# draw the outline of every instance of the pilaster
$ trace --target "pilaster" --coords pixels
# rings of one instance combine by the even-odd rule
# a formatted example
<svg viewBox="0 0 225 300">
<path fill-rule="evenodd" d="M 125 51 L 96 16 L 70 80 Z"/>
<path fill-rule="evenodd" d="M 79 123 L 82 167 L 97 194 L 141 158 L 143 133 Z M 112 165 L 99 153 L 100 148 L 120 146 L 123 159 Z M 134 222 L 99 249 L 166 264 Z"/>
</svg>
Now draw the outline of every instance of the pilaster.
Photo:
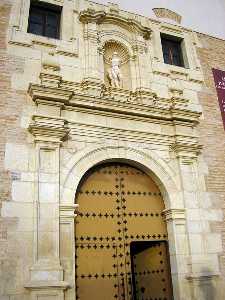
<svg viewBox="0 0 225 300">
<path fill-rule="evenodd" d="M 140 36 L 139 39 L 133 47 L 134 54 L 135 58 L 136 66 L 136 73 L 137 79 L 136 86 L 138 90 L 147 89 L 149 89 L 150 85 L 150 83 L 148 73 L 148 67 L 149 69 L 148 62 L 148 56 L 147 58 L 148 49 L 146 43 L 146 42 L 143 37 Z"/>
<path fill-rule="evenodd" d="M 206 222 L 200 201 L 199 195 L 204 191 L 205 187 L 199 178 L 199 170 L 198 157 L 201 152 L 201 147 L 193 136 L 192 141 L 182 141 L 178 138 L 176 143 L 172 147 L 177 159 L 181 182 L 184 206 L 186 209 L 186 220 L 188 248 L 188 260 L 186 260 L 186 273 L 185 277 L 189 287 L 190 299 L 213 299 L 210 297 L 206 296 L 205 289 L 210 289 L 210 286 L 213 286 L 218 275 L 218 263 L 216 257 L 209 256 L 205 247 L 205 234 L 211 234 L 206 232 Z"/>
<path fill-rule="evenodd" d="M 65 121 L 61 116 L 61 110 L 63 105 L 57 97 L 54 105 L 47 95 L 42 95 L 33 89 L 30 93 L 37 106 L 37 113 L 33 117 L 29 127 L 29 130 L 33 137 L 35 145 L 35 184 L 34 190 L 35 200 L 33 205 L 34 215 L 33 258 L 33 265 L 30 269 L 30 281 L 24 286 L 31 291 L 31 300 L 44 299 L 50 297 L 53 299 L 60 300 L 64 299 L 64 291 L 71 285 L 64 280 L 64 272 L 60 260 L 60 235 L 59 227 L 60 205 L 60 145 L 67 136 L 69 132 Z"/>
<path fill-rule="evenodd" d="M 174 299 L 178 300 L 183 299 L 191 299 L 183 297 L 184 291 L 184 282 L 186 277 L 187 271 L 186 266 L 186 262 L 189 250 L 188 247 L 188 240 L 186 228 L 186 212 L 184 208 L 171 208 L 163 211 L 164 217 L 167 223 L 167 227 L 169 239 L 169 248 L 170 258 L 171 270 L 173 285 Z M 184 293 L 187 294 L 187 292 Z"/>
<path fill-rule="evenodd" d="M 83 24 L 84 51 L 85 56 L 84 59 L 85 61 L 84 80 L 96 81 L 100 81 L 100 78 L 98 62 L 98 34 L 97 21 L 105 14 L 103 13 L 94 13 L 96 12 L 89 9 L 87 12 L 80 15 L 80 20 Z M 88 14 L 94 15 L 93 17 L 89 17 L 91 16 Z"/>
</svg>

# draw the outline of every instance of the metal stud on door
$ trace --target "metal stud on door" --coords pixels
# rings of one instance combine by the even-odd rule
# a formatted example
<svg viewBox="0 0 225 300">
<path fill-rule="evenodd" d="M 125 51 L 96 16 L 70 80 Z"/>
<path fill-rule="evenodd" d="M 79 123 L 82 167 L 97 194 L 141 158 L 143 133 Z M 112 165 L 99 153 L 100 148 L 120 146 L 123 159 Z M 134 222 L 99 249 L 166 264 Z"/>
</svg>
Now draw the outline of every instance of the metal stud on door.
<svg viewBox="0 0 225 300">
<path fill-rule="evenodd" d="M 146 285 L 146 281 L 141 280 L 136 273 L 145 272 L 145 268 L 151 268 L 155 263 L 151 260 L 146 260 L 145 255 L 141 254 L 141 247 L 149 247 L 141 245 L 139 250 L 137 250 L 138 246 L 132 247 L 133 243 L 160 242 L 167 239 L 167 235 L 166 226 L 162 216 L 162 212 L 164 208 L 162 197 L 156 185 L 148 175 L 141 171 L 126 164 L 111 163 L 99 166 L 91 170 L 80 184 L 76 197 L 76 202 L 79 203 L 79 215 L 76 220 L 75 232 L 76 246 L 76 277 L 77 299 L 86 300 L 109 300 L 113 299 L 126 300 L 130 299 L 143 300 L 149 300 L 152 296 L 151 291 L 144 286 L 141 289 L 141 295 L 137 290 L 138 285 Z M 166 283 L 167 287 L 163 294 L 165 299 L 172 299 L 171 284 L 169 268 L 168 268 Z M 161 287 L 159 287 L 159 292 L 154 293 L 156 299 L 161 299 Z M 162 251 L 163 261 L 168 261 L 167 253 Z M 135 254 L 138 261 L 135 268 Z M 151 281 L 153 277 L 146 279 Z"/>
</svg>

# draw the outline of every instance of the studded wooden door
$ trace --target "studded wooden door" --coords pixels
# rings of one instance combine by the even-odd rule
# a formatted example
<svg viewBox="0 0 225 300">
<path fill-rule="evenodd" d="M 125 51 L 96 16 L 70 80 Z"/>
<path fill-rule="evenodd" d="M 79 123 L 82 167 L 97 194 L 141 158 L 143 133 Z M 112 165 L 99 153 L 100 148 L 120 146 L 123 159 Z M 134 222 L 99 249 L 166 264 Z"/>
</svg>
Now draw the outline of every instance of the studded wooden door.
<svg viewBox="0 0 225 300">
<path fill-rule="evenodd" d="M 78 300 L 134 300 L 148 300 L 152 299 L 151 289 L 145 294 L 145 298 L 139 298 L 141 297 L 137 291 L 137 286 L 134 281 L 138 282 L 137 272 L 143 272 L 147 267 L 150 272 L 156 271 L 158 278 L 164 282 L 159 288 L 158 296 L 155 296 L 154 300 L 165 299 L 170 300 L 172 297 L 171 281 L 169 271 L 166 277 L 153 267 L 144 265 L 148 262 L 138 254 L 138 271 L 132 267 L 132 244 L 138 242 L 163 241 L 167 240 L 167 235 L 166 226 L 162 216 L 162 212 L 164 208 L 163 200 L 158 188 L 151 178 L 143 172 L 135 168 L 125 164 L 115 163 L 101 165 L 92 169 L 85 177 L 78 189 L 75 202 L 79 204 L 79 214 L 76 220 L 75 229 L 76 251 L 76 296 Z M 165 251 L 162 254 L 163 261 L 169 261 Z M 152 272 L 152 276 L 148 279 L 152 281 L 154 277 Z M 149 260 L 148 263 L 153 264 Z M 164 296 L 161 298 L 162 292 Z"/>
</svg>

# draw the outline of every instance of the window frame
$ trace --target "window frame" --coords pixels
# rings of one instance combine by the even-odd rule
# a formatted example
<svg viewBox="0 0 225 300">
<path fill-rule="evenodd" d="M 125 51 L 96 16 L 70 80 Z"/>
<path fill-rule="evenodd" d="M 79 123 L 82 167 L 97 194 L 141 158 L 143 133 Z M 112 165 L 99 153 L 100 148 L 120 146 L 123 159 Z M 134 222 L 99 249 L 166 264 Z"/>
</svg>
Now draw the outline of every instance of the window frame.
<svg viewBox="0 0 225 300">
<path fill-rule="evenodd" d="M 47 38 L 51 38 L 59 40 L 60 39 L 60 35 L 61 15 L 62 11 L 61 6 L 54 5 L 47 2 L 31 1 L 30 4 L 28 22 L 27 32 L 33 34 L 40 36 L 46 37 Z M 34 32 L 31 28 L 32 24 L 32 14 L 34 15 L 36 12 L 36 15 L 39 14 L 42 16 L 42 21 L 43 22 L 39 23 L 41 27 L 41 34 L 39 33 Z M 53 35 L 47 33 L 48 24 L 48 20 L 49 16 L 53 16 L 56 18 L 56 22 L 53 24 L 56 26 L 49 26 L 54 28 L 55 30 L 55 34 Z"/>
<path fill-rule="evenodd" d="M 173 66 L 184 68 L 187 68 L 184 58 L 184 51 L 183 47 L 184 39 L 176 36 L 169 35 L 164 33 L 160 33 L 161 43 L 163 59 L 164 63 L 168 65 Z M 165 59 L 165 47 L 167 46 L 171 47 L 168 49 L 170 50 L 169 57 L 170 55 L 169 61 Z M 177 63 L 175 62 L 175 57 L 177 57 L 176 60 L 178 61 Z"/>
</svg>

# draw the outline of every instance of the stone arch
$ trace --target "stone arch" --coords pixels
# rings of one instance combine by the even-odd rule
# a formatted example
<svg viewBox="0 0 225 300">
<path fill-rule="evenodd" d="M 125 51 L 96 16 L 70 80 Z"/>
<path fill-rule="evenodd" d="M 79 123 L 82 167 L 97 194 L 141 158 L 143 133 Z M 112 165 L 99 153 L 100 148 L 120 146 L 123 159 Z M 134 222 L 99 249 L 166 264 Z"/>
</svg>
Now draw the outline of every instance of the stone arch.
<svg viewBox="0 0 225 300">
<path fill-rule="evenodd" d="M 163 195 L 166 209 L 176 208 L 174 207 L 182 208 L 182 202 L 179 196 L 179 184 L 174 181 L 175 174 L 173 170 L 161 159 L 156 154 L 151 151 L 146 152 L 134 148 L 121 146 L 121 147 L 106 146 L 104 147 L 94 147 L 85 151 L 77 153 L 68 162 L 64 171 L 64 177 L 61 198 L 63 202 L 73 205 L 78 185 L 82 178 L 89 169 L 96 165 L 109 161 L 121 161 L 126 162 L 143 170 L 153 178 Z"/>
</svg>

